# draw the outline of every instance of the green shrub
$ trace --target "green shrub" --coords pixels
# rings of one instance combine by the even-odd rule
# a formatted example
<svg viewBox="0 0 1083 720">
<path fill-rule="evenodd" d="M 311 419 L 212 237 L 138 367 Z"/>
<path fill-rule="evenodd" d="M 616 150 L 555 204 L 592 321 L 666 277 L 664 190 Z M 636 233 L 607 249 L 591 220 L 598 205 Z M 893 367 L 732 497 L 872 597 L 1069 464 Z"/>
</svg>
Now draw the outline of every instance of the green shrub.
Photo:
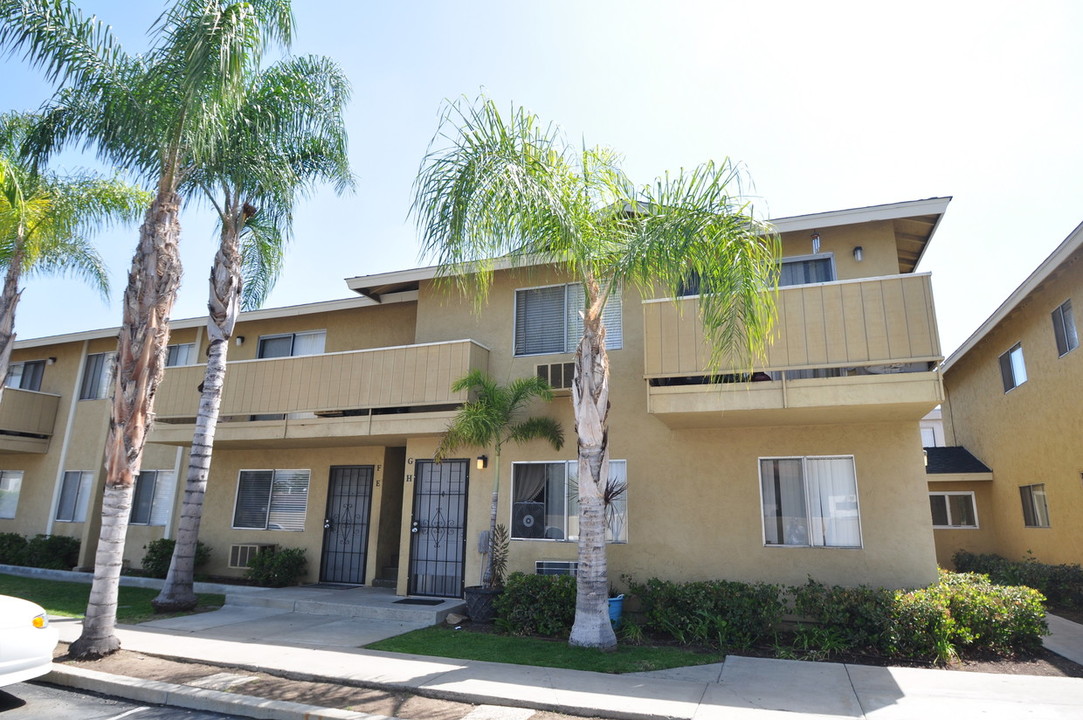
<svg viewBox="0 0 1083 720">
<path fill-rule="evenodd" d="M 723 648 L 746 648 L 771 635 L 783 611 L 778 586 L 763 583 L 751 584 L 719 580 L 678 583 L 651 578 L 644 584 L 629 581 L 629 592 L 637 597 L 644 611 L 646 629 L 668 635 L 682 643 L 702 643 Z"/>
<path fill-rule="evenodd" d="M 57 535 L 47 536 L 43 534 L 39 534 L 28 540 L 26 548 L 26 566 L 50 569 L 70 570 L 78 564 L 79 559 L 80 541 L 72 537 Z"/>
<path fill-rule="evenodd" d="M 166 578 L 175 547 L 175 539 L 162 538 L 150 542 L 144 546 L 145 553 L 141 561 L 141 568 L 147 576 L 155 578 Z M 194 563 L 196 569 L 205 565 L 210 559 L 211 549 L 199 540 L 197 546 Z"/>
<path fill-rule="evenodd" d="M 828 587 L 810 579 L 805 585 L 789 588 L 793 600 L 795 613 L 802 618 L 815 623 L 831 633 L 837 651 L 881 652 L 884 647 L 891 621 L 894 594 L 891 590 L 862 586 L 851 588 L 838 586 Z"/>
<path fill-rule="evenodd" d="M 1083 607 L 1083 567 L 1077 564 L 1052 565 L 1039 562 L 1031 554 L 1019 561 L 1010 560 L 994 554 L 976 554 L 962 550 L 953 555 L 953 562 L 958 572 L 973 572 L 987 574 L 995 584 L 1014 586 L 1021 585 L 1039 590 L 1053 604 L 1070 607 Z"/>
<path fill-rule="evenodd" d="M 307 561 L 304 548 L 285 548 L 272 551 L 259 552 L 252 559 L 245 576 L 255 584 L 267 587 L 283 587 L 296 585 L 305 574 L 307 569 Z"/>
<path fill-rule="evenodd" d="M 517 571 L 508 577 L 503 592 L 494 602 L 496 613 L 496 625 L 503 631 L 518 635 L 560 636 L 567 633 L 573 624 L 576 600 L 576 579 L 570 576 L 528 575 Z"/>
<path fill-rule="evenodd" d="M 25 537 L 16 533 L 2 533 L 0 536 L 0 564 L 14 565 L 18 566 L 25 565 L 26 557 L 27 541 Z"/>
</svg>

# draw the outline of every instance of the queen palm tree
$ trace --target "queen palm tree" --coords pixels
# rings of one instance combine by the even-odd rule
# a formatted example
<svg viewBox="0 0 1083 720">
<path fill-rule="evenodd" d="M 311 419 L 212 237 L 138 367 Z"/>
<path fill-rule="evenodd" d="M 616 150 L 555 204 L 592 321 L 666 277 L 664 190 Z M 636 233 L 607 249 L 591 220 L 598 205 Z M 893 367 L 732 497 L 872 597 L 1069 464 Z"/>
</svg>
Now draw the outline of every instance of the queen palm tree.
<svg viewBox="0 0 1083 720">
<path fill-rule="evenodd" d="M 444 272 L 480 301 L 490 288 L 495 256 L 526 264 L 544 258 L 562 267 L 583 285 L 583 331 L 576 350 L 572 397 L 578 443 L 579 538 L 576 612 L 569 640 L 572 645 L 610 649 L 617 644 L 606 609 L 609 587 L 605 540 L 604 496 L 609 476 L 609 366 L 602 313 L 609 298 L 620 303 L 619 288 L 632 285 L 645 294 L 661 291 L 675 297 L 691 276 L 699 279 L 701 320 L 716 366 L 726 360 L 751 361 L 765 347 L 773 320 L 773 288 L 777 286 L 778 240 L 741 195 L 742 171 L 727 160 L 660 178 L 650 185 L 637 187 L 623 174 L 616 153 L 606 148 L 569 146 L 556 126 L 544 124 L 520 107 L 503 116 L 491 100 L 449 102 L 416 181 L 412 210 L 422 235 L 423 252 L 436 258 Z"/>
<path fill-rule="evenodd" d="M 23 52 L 24 58 L 63 86 L 47 107 L 33 139 L 38 153 L 44 156 L 78 139 L 95 148 L 102 159 L 139 173 L 155 187 L 155 196 L 145 216 L 124 295 L 110 423 L 105 452 L 105 483 L 101 528 L 95 562 L 95 575 L 82 634 L 69 650 L 76 657 L 102 656 L 120 648 L 114 631 L 118 582 L 133 490 L 153 412 L 153 399 L 163 374 L 169 331 L 168 320 L 180 281 L 179 233 L 180 192 L 189 169 L 200 166 L 226 138 L 230 120 L 243 98 L 246 79 L 253 75 L 269 42 L 289 43 L 293 25 L 290 0 L 180 0 L 159 18 L 153 30 L 153 48 L 142 56 L 126 54 L 105 24 L 93 17 L 87 18 L 68 0 L 0 0 L 0 48 Z"/>
<path fill-rule="evenodd" d="M 189 181 L 202 191 L 220 218 L 220 242 L 210 274 L 207 363 L 188 466 L 185 494 L 170 568 L 160 594 L 151 602 L 158 613 L 193 609 L 198 602 L 193 587 L 197 540 L 225 377 L 227 353 L 241 305 L 250 310 L 260 306 L 273 285 L 281 265 L 282 248 L 292 229 L 291 212 L 297 196 L 319 180 L 331 181 L 339 192 L 351 186 L 343 113 L 349 97 L 349 83 L 335 62 L 321 57 L 287 58 L 256 77 L 232 123 L 228 142 L 222 144 L 209 163 L 193 172 Z"/>
<path fill-rule="evenodd" d="M 3 288 L 0 292 L 0 390 L 7 374 L 15 338 L 14 326 L 16 311 L 21 295 L 20 283 L 27 274 L 70 274 L 82 278 L 107 297 L 108 279 L 101 258 L 89 240 L 93 232 L 114 222 L 135 222 L 150 203 L 150 194 L 120 181 L 91 174 L 59 175 L 39 168 L 23 156 L 23 146 L 36 119 L 32 114 L 11 112 L 0 115 L 0 267 L 5 267 Z"/>
<path fill-rule="evenodd" d="M 510 441 L 521 443 L 536 439 L 545 440 L 557 450 L 563 447 L 563 429 L 556 420 L 546 417 L 520 418 L 528 404 L 535 399 L 551 401 L 553 397 L 552 389 L 547 382 L 536 376 L 515 379 L 507 385 L 501 385 L 479 370 L 474 370 L 451 385 L 453 393 L 468 390 L 474 395 L 474 399 L 464 404 L 450 423 L 434 455 L 437 463 L 461 447 L 491 447 L 494 457 L 494 465 L 489 524 L 490 545 L 485 558 L 481 580 L 484 587 L 492 587 L 495 578 L 492 564 L 498 505 L 502 446 Z"/>
</svg>

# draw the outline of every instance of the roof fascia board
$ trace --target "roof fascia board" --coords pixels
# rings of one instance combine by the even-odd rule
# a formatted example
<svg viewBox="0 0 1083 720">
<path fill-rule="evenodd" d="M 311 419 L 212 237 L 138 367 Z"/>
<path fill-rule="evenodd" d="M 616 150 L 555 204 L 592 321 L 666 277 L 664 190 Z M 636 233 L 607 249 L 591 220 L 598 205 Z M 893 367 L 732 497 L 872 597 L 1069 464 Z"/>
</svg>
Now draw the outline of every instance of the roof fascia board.
<svg viewBox="0 0 1083 720">
<path fill-rule="evenodd" d="M 1083 245 L 1083 223 L 1080 223 L 1068 236 L 978 328 L 962 345 L 945 360 L 941 367 L 942 372 L 946 372 L 963 356 L 972 349 L 1018 306 L 1020 302 L 1036 289 L 1064 262 Z"/>
</svg>

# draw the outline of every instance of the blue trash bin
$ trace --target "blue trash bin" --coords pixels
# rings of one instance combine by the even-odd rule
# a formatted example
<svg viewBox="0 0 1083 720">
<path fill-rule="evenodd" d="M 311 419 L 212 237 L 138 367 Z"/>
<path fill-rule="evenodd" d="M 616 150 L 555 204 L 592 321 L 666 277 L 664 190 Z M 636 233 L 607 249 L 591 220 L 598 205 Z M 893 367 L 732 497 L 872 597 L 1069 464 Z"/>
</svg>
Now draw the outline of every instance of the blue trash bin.
<svg viewBox="0 0 1083 720">
<path fill-rule="evenodd" d="M 621 594 L 617 596 L 609 599 L 609 616 L 614 629 L 619 629 L 621 622 L 624 595 Z"/>
</svg>

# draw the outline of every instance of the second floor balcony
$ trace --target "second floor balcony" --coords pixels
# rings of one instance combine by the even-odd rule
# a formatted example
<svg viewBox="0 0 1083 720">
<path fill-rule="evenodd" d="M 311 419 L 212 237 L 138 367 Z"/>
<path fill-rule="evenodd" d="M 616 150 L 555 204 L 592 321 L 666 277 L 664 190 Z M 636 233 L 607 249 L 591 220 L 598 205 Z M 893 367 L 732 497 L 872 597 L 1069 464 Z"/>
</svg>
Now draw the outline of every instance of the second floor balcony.
<svg viewBox="0 0 1083 720">
<path fill-rule="evenodd" d="M 48 451 L 49 443 L 54 431 L 60 399 L 57 395 L 13 388 L 5 388 L 0 399 L 0 453 L 44 453 Z"/>
<path fill-rule="evenodd" d="M 469 397 L 467 392 L 451 392 L 452 383 L 474 369 L 487 370 L 489 350 L 472 340 L 446 342 L 300 356 L 228 362 L 216 440 L 228 444 L 256 444 L 270 440 L 402 436 L 443 432 L 453 411 Z M 189 444 L 200 399 L 199 385 L 204 381 L 204 365 L 169 368 L 158 392 L 155 409 L 157 421 L 151 441 L 172 444 Z"/>
<path fill-rule="evenodd" d="M 649 384 L 649 411 L 672 427 L 797 424 L 918 419 L 942 400 L 941 380 L 936 368 L 941 356 L 929 274 L 919 274 L 782 287 L 778 292 L 776 330 L 765 355 L 752 365 L 709 368 L 710 355 L 699 318 L 699 297 L 645 301 L 644 306 L 645 376 Z"/>
</svg>

